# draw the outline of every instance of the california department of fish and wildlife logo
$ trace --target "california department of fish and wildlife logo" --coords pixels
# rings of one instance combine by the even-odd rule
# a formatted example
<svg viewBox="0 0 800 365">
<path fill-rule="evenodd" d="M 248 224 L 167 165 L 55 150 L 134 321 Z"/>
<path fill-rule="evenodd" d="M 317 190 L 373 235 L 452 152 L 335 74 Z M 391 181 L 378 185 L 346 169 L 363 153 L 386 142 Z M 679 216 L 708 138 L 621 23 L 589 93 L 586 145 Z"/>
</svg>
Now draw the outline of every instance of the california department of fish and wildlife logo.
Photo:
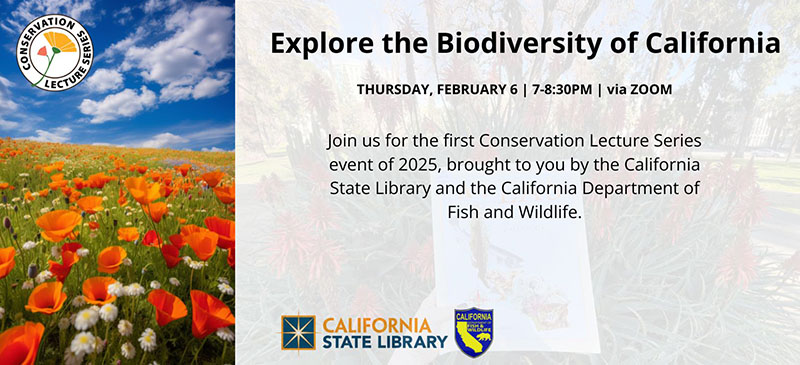
<svg viewBox="0 0 800 365">
<path fill-rule="evenodd" d="M 65 15 L 52 14 L 37 18 L 25 27 L 18 40 L 16 51 L 17 63 L 24 77 L 29 81 L 30 85 L 46 91 L 62 91 L 72 88 L 85 79 L 89 72 L 93 63 L 94 49 L 92 41 L 86 29 L 77 21 Z"/>
<path fill-rule="evenodd" d="M 483 310 L 474 307 L 466 310 L 455 309 L 455 340 L 462 352 L 471 357 L 475 358 L 485 353 L 491 345 L 493 338 L 493 310 Z"/>
</svg>

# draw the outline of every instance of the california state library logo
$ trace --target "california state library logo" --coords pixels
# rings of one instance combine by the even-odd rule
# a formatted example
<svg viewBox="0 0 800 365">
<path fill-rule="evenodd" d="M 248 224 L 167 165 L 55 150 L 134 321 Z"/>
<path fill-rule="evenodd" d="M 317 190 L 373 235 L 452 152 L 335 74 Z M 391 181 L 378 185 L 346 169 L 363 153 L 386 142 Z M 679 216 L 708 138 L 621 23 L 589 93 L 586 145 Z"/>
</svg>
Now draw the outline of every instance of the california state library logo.
<svg viewBox="0 0 800 365">
<path fill-rule="evenodd" d="M 76 20 L 64 15 L 52 14 L 37 18 L 25 27 L 18 40 L 16 51 L 17 63 L 22 73 L 32 86 L 48 91 L 61 91 L 69 89 L 80 83 L 88 74 L 92 66 L 94 53 L 93 43 L 86 29 Z"/>
<path fill-rule="evenodd" d="M 315 315 L 285 315 L 281 317 L 281 350 L 316 350 L 315 338 L 316 336 L 315 325 Z"/>
<path fill-rule="evenodd" d="M 484 310 L 473 307 L 465 310 L 455 309 L 455 339 L 458 346 L 463 353 L 473 358 L 477 357 L 485 353 L 491 345 L 493 338 L 493 310 Z"/>
</svg>

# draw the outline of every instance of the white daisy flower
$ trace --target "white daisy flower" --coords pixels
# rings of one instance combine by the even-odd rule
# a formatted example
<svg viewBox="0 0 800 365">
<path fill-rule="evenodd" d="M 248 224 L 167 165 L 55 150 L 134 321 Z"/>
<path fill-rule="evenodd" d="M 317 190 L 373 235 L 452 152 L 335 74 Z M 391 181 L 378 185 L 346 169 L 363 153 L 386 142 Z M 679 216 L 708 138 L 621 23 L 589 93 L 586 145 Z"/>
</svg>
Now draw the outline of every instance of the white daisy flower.
<svg viewBox="0 0 800 365">
<path fill-rule="evenodd" d="M 225 327 L 221 328 L 216 331 L 216 335 L 222 339 L 223 340 L 229 342 L 233 342 L 235 338 L 234 332 L 229 329 L 229 328 Z"/>
<path fill-rule="evenodd" d="M 229 280 L 225 277 L 218 277 L 218 282 L 228 284 L 230 284 Z"/>
<path fill-rule="evenodd" d="M 96 353 L 100 353 L 104 350 L 106 343 L 106 341 L 97 336 L 96 338 L 95 351 Z"/>
<path fill-rule="evenodd" d="M 22 288 L 23 290 L 32 289 L 34 288 L 34 281 L 31 279 L 29 279 L 24 282 L 23 281 Z"/>
<path fill-rule="evenodd" d="M 126 266 L 130 266 L 132 265 L 132 261 L 131 259 L 126 257 L 126 258 L 122 260 L 122 264 Z"/>
<path fill-rule="evenodd" d="M 5 309 L 1 307 L 0 308 L 0 319 L 2 319 L 4 317 L 5 313 Z"/>
<path fill-rule="evenodd" d="M 83 354 L 79 355 L 73 353 L 70 349 L 71 348 L 65 348 L 65 352 L 63 362 L 64 365 L 81 365 L 83 361 L 84 357 L 84 355 Z"/>
<path fill-rule="evenodd" d="M 51 249 L 51 254 L 53 258 L 60 258 L 62 250 L 60 246 L 52 246 Z"/>
<path fill-rule="evenodd" d="M 218 286 L 218 289 L 224 294 L 228 295 L 232 295 L 234 294 L 234 290 L 233 289 L 229 284 L 224 283 L 220 283 Z"/>
<path fill-rule="evenodd" d="M 161 285 L 158 281 L 154 280 L 150 282 L 150 287 L 153 289 L 160 289 Z"/>
<path fill-rule="evenodd" d="M 197 261 L 188 256 L 184 256 L 183 259 L 184 263 L 192 269 L 194 270 L 198 270 L 203 268 L 203 267 L 207 266 L 207 262 L 201 261 Z"/>
<path fill-rule="evenodd" d="M 44 270 L 38 274 L 35 279 L 36 283 L 40 284 L 52 278 L 52 273 L 48 270 Z"/>
<path fill-rule="evenodd" d="M 107 322 L 111 322 L 115 320 L 118 314 L 118 309 L 113 303 L 108 303 L 103 305 L 100 309 L 99 314 L 102 320 Z"/>
<path fill-rule="evenodd" d="M 125 342 L 121 347 L 121 352 L 122 356 L 129 360 L 135 357 L 136 353 L 136 349 L 135 348 L 130 342 Z"/>
<path fill-rule="evenodd" d="M 88 332 L 82 332 L 78 333 L 72 341 L 70 347 L 71 352 L 79 356 L 82 356 L 94 352 L 96 345 L 96 340 L 94 335 Z"/>
<path fill-rule="evenodd" d="M 117 328 L 121 335 L 126 337 L 133 333 L 133 327 L 132 323 L 124 319 L 119 321 Z"/>
<path fill-rule="evenodd" d="M 27 241 L 22 245 L 22 249 L 25 250 L 29 250 L 36 247 L 38 244 L 37 242 L 31 241 Z"/>
<path fill-rule="evenodd" d="M 145 288 L 138 283 L 133 283 L 124 287 L 124 289 L 126 296 L 138 296 L 144 294 L 145 290 Z"/>
<path fill-rule="evenodd" d="M 171 285 L 176 286 L 180 286 L 180 282 L 177 278 L 173 277 L 170 277 L 168 280 Z"/>
<path fill-rule="evenodd" d="M 108 285 L 107 291 L 109 295 L 120 297 L 125 296 L 126 292 L 124 286 L 119 282 L 115 282 L 113 283 Z"/>
<path fill-rule="evenodd" d="M 81 248 L 77 250 L 76 253 L 79 257 L 84 257 L 88 256 L 90 252 L 89 249 L 85 248 Z"/>
<path fill-rule="evenodd" d="M 45 214 L 49 212 L 50 210 L 49 208 L 45 207 L 43 208 L 41 208 L 40 211 L 41 214 Z M 56 199 L 55 201 L 54 199 L 54 204 L 52 205 L 56 205 L 59 200 L 60 199 Z"/>
<path fill-rule="evenodd" d="M 152 352 L 157 347 L 156 340 L 156 333 L 150 328 L 146 328 L 143 332 L 138 340 L 143 351 L 148 352 Z"/>
<path fill-rule="evenodd" d="M 80 330 L 84 330 L 88 329 L 92 327 L 97 323 L 99 316 L 98 312 L 94 310 L 90 309 L 84 309 L 77 313 L 74 325 L 76 329 Z"/>
<path fill-rule="evenodd" d="M 23 219 L 28 220 L 32 218 L 30 215 L 26 214 L 23 216 Z"/>
<path fill-rule="evenodd" d="M 80 307 L 86 304 L 85 297 L 81 295 L 78 295 L 71 301 L 71 305 L 74 307 Z"/>
</svg>

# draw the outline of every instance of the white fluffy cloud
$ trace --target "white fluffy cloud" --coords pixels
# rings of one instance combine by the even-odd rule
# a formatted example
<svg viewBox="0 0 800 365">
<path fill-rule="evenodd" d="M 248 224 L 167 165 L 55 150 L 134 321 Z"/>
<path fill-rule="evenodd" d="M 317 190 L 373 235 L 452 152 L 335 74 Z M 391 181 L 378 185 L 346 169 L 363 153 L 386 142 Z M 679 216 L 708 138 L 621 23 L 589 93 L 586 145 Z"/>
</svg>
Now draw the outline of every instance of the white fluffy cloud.
<svg viewBox="0 0 800 365">
<path fill-rule="evenodd" d="M 43 142 L 54 142 L 61 143 L 66 142 L 69 140 L 71 132 L 72 132 L 71 128 L 64 126 L 56 128 L 49 130 L 42 130 L 40 129 L 35 131 L 36 135 L 23 138 L 26 139 Z"/>
<path fill-rule="evenodd" d="M 122 8 L 113 14 L 113 17 L 119 24 L 124 25 L 130 21 L 134 19 L 132 12 L 132 8 L 127 6 Z"/>
<path fill-rule="evenodd" d="M 146 13 L 150 13 L 162 10 L 173 6 L 177 4 L 177 0 L 149 0 L 144 4 L 143 9 Z"/>
<path fill-rule="evenodd" d="M 132 147 L 163 148 L 165 147 L 175 149 L 195 149 L 199 148 L 203 151 L 219 152 L 224 150 L 215 146 L 221 143 L 226 143 L 233 137 L 235 129 L 232 123 L 224 126 L 212 126 L 200 124 L 192 126 L 184 126 L 168 132 L 163 132 L 148 138 L 127 144 Z"/>
<path fill-rule="evenodd" d="M 18 129 L 21 125 L 17 122 L 5 120 L 3 116 L 16 111 L 20 106 L 11 99 L 11 94 L 9 90 L 13 83 L 0 75 L 0 130 L 11 130 Z"/>
<path fill-rule="evenodd" d="M 224 72 L 218 72 L 214 75 L 205 77 L 195 84 L 174 82 L 167 85 L 161 91 L 160 97 L 163 102 L 171 102 L 178 101 L 190 98 L 196 99 L 210 98 L 225 93 L 231 78 L 230 73 Z"/>
<path fill-rule="evenodd" d="M 93 72 L 91 76 L 86 80 L 85 84 L 91 91 L 101 93 L 116 90 L 122 87 L 123 83 L 123 75 L 118 71 L 110 69 L 100 69 Z"/>
<path fill-rule="evenodd" d="M 10 16 L 6 17 L 2 24 L 2 28 L 11 33 L 17 33 L 21 31 L 25 25 L 34 19 L 45 14 L 62 14 L 67 15 L 78 20 L 85 25 L 93 25 L 93 19 L 90 15 L 90 11 L 93 7 L 93 0 L 31 0 L 29 1 L 23 1 L 16 5 L 16 9 L 11 12 Z"/>
<path fill-rule="evenodd" d="M 165 39 L 150 46 L 137 45 L 141 36 L 139 31 L 118 43 L 126 45 L 122 65 L 123 71 L 138 70 L 140 75 L 147 81 L 155 82 L 163 86 L 161 93 L 162 100 L 168 102 L 182 100 L 190 98 L 199 99 L 218 95 L 226 90 L 231 78 L 229 73 L 211 71 L 219 62 L 232 56 L 233 48 L 233 9 L 229 7 L 201 5 L 192 8 L 186 7 L 177 10 L 164 20 L 166 33 L 172 34 Z M 123 49 L 115 44 L 110 49 Z"/>
<path fill-rule="evenodd" d="M 186 138 L 167 132 L 165 133 L 161 133 L 156 135 L 150 139 L 144 141 L 139 144 L 139 147 L 154 148 L 161 148 L 169 146 L 174 146 L 182 144 L 189 142 L 190 141 Z"/>
<path fill-rule="evenodd" d="M 20 124 L 17 122 L 9 121 L 2 119 L 0 119 L 0 130 L 13 130 L 19 128 Z"/>
<path fill-rule="evenodd" d="M 100 101 L 96 101 L 88 99 L 84 99 L 79 106 L 79 110 L 84 114 L 92 116 L 91 123 L 97 124 L 126 117 L 131 117 L 155 105 L 157 100 L 155 93 L 143 85 L 138 93 L 132 89 L 126 89 L 118 93 L 109 95 Z"/>
<path fill-rule="evenodd" d="M 17 110 L 18 104 L 14 102 L 11 98 L 9 88 L 14 84 L 4 77 L 0 76 L 0 116 L 8 112 L 12 112 Z"/>
</svg>

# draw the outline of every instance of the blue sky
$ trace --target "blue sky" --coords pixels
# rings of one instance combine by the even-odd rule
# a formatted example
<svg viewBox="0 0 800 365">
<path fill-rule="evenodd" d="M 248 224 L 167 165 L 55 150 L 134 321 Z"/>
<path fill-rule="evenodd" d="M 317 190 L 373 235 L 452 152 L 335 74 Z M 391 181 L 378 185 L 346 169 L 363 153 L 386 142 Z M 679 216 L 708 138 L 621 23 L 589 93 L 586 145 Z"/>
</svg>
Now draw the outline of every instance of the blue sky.
<svg viewBox="0 0 800 365">
<path fill-rule="evenodd" d="M 111 144 L 138 147 L 163 147 L 199 150 L 234 150 L 234 18 L 233 1 L 190 2 L 177 0 L 119 1 L 107 0 L 48 0 L 18 1 L 0 0 L 0 127 L 0 136 L 79 144 Z M 69 15 L 83 24 L 89 30 L 95 49 L 95 60 L 88 78 L 74 88 L 61 92 L 47 92 L 31 87 L 20 72 L 15 59 L 15 46 L 21 30 L 32 20 L 42 15 L 54 13 Z"/>
</svg>

